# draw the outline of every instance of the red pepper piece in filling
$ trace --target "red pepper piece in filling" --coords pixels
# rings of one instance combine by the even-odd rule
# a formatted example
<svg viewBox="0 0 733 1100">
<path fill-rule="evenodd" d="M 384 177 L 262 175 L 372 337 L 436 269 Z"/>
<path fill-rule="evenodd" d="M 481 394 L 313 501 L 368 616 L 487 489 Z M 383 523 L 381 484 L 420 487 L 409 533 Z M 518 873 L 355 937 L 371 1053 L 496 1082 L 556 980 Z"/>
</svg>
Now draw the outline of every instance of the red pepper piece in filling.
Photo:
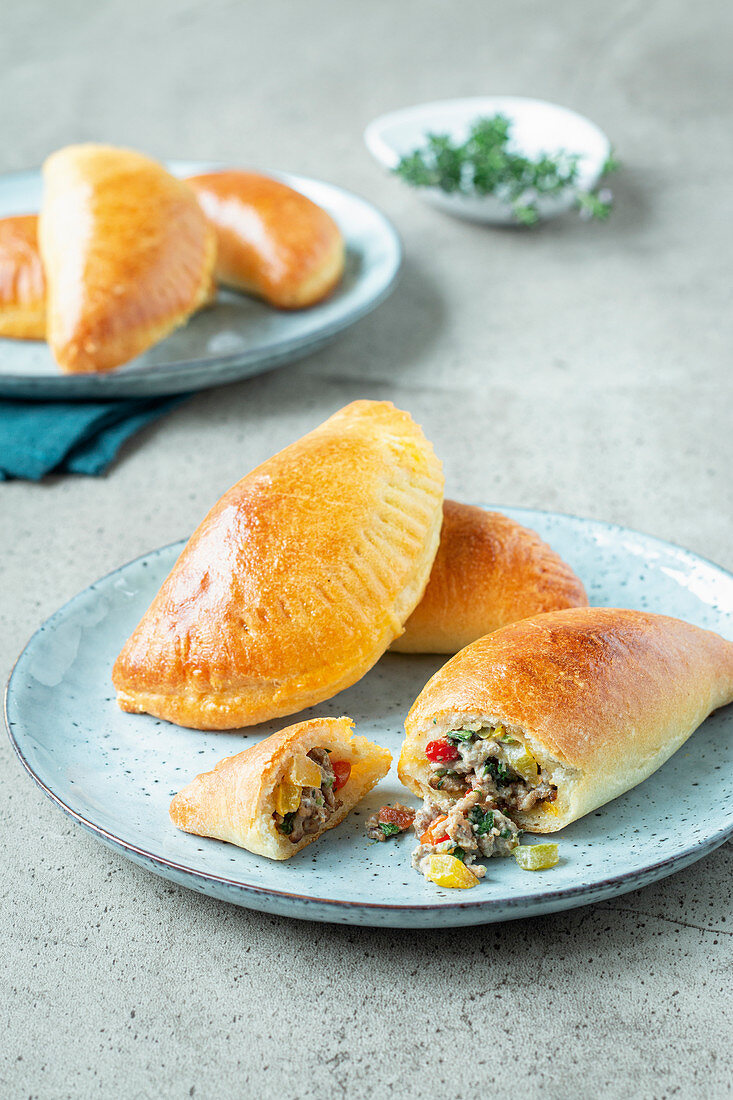
<svg viewBox="0 0 733 1100">
<path fill-rule="evenodd" d="M 347 761 L 332 761 L 331 766 L 334 773 L 334 781 L 333 788 L 334 792 L 338 791 L 348 782 L 351 771 L 351 764 Z"/>
<path fill-rule="evenodd" d="M 428 742 L 425 750 L 427 758 L 432 762 L 441 763 L 453 761 L 459 758 L 460 754 L 454 745 L 444 739 Z"/>
<path fill-rule="evenodd" d="M 397 825 L 401 831 L 405 831 L 412 825 L 415 815 L 415 811 L 409 808 L 400 806 L 393 807 L 388 805 L 381 808 L 378 814 L 378 820 L 384 823 Z"/>
<path fill-rule="evenodd" d="M 448 833 L 444 831 L 445 822 L 448 820 L 446 813 L 437 817 L 420 836 L 420 843 L 424 845 L 437 845 L 445 841 L 450 839 Z"/>
</svg>

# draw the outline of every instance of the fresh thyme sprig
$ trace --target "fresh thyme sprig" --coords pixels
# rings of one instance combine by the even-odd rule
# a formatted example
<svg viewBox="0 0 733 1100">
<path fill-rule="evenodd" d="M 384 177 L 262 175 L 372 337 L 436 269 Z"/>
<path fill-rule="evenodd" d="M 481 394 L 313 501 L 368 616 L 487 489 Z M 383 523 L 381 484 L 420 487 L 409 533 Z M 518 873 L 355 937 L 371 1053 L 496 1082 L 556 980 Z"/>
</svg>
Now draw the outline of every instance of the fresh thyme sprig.
<svg viewBox="0 0 733 1100">
<path fill-rule="evenodd" d="M 446 134 L 428 133 L 426 145 L 402 157 L 394 172 L 413 187 L 436 187 L 446 192 L 467 195 L 491 195 L 510 206 L 518 223 L 531 226 L 539 220 L 538 199 L 556 195 L 568 188 L 575 190 L 575 204 L 582 217 L 605 220 L 612 210 L 612 194 L 606 187 L 583 191 L 577 187 L 581 155 L 561 150 L 553 154 L 543 153 L 532 159 L 510 149 L 512 120 L 501 114 L 475 120 L 464 143 L 456 143 Z M 611 155 L 604 166 L 602 176 L 618 169 L 618 162 Z"/>
</svg>

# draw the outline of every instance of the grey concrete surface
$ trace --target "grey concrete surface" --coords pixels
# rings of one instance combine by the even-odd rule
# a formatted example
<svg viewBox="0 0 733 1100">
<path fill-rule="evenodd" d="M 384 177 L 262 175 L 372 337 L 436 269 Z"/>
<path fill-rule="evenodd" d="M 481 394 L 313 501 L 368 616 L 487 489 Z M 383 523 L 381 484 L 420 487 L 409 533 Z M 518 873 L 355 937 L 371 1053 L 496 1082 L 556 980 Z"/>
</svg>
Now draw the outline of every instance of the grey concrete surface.
<svg viewBox="0 0 733 1100">
<path fill-rule="evenodd" d="M 0 169 L 34 165 L 56 146 L 84 138 L 131 144 L 159 156 L 216 158 L 321 176 L 378 202 L 403 234 L 407 258 L 403 281 L 391 300 L 332 347 L 288 369 L 195 398 L 135 440 L 104 479 L 70 478 L 0 486 L 0 662 L 4 676 L 27 637 L 58 606 L 101 574 L 148 549 L 186 535 L 218 495 L 251 466 L 352 398 L 389 397 L 420 419 L 445 461 L 449 495 L 602 517 L 673 540 L 733 568 L 733 387 L 730 370 L 732 9 L 727 2 L 516 2 L 401 0 L 286 2 L 28 0 L 3 6 L 0 37 Z M 31 785 L 4 742 L 0 745 L 0 935 L 0 1095 L 15 1098 L 429 1097 L 714 1098 L 732 1095 L 730 1026 L 733 928 L 730 918 L 731 844 L 676 877 L 610 902 L 542 919 L 432 934 L 311 925 L 226 907 L 139 871 L 73 826 Z M 479 229 L 430 211 L 373 165 L 360 140 L 363 126 L 381 111 L 427 99 L 484 92 L 529 93 L 587 113 L 611 134 L 625 166 L 615 185 L 618 209 L 605 227 L 564 218 L 533 234 Z"/>
</svg>

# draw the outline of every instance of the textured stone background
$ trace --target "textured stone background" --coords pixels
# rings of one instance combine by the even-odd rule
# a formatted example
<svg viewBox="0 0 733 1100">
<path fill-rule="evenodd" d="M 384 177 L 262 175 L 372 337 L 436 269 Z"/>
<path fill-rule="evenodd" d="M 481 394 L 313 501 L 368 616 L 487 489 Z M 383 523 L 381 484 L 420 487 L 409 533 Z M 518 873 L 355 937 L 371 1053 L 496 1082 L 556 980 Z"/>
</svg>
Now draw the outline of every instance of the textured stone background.
<svg viewBox="0 0 733 1100">
<path fill-rule="evenodd" d="M 5 672 L 40 621 L 89 582 L 139 553 L 187 534 L 218 495 L 252 465 L 354 397 L 387 397 L 410 409 L 439 447 L 451 495 L 573 512 L 627 524 L 689 547 L 732 568 L 733 449 L 730 341 L 732 10 L 723 0 L 620 3 L 345 0 L 33 2 L 4 6 L 0 39 L 0 169 L 30 166 L 67 141 L 95 139 L 135 145 L 162 157 L 215 158 L 320 176 L 369 196 L 393 218 L 404 238 L 407 259 L 402 283 L 390 301 L 324 352 L 280 372 L 195 398 L 134 442 L 107 477 L 1 486 L 0 664 Z M 730 843 L 677 877 L 611 902 L 541 919 L 437 934 L 303 924 L 221 905 L 137 870 L 73 826 L 28 782 L 4 742 L 0 746 L 2 1088 L 3 1097 L 197 1097 L 435 1096 L 712 1097 L 732 1095 L 729 1022 L 731 982 Z M 384 110 L 432 98 L 482 92 L 530 94 L 560 102 L 592 116 L 612 137 L 626 168 L 614 184 L 619 209 L 606 227 L 562 219 L 533 234 L 481 230 L 438 215 L 378 171 L 360 141 L 364 124 Z"/>
</svg>

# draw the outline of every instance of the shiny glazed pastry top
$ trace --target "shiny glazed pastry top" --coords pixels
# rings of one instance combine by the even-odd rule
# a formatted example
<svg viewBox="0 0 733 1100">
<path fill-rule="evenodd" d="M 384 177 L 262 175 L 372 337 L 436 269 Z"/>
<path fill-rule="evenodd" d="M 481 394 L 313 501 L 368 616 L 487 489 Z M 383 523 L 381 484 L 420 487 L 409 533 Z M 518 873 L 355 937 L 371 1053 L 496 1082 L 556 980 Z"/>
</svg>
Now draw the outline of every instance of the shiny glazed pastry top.
<svg viewBox="0 0 733 1100">
<path fill-rule="evenodd" d="M 587 597 L 582 583 L 572 570 L 536 533 L 504 515 L 446 499 L 440 542 L 425 595 L 407 623 L 404 632 L 393 644 L 392 649 L 403 652 L 455 653 L 477 639 L 510 623 L 542 612 L 587 604 Z"/>
<path fill-rule="evenodd" d="M 187 179 L 218 235 L 217 281 L 256 296 L 281 309 L 295 309 L 310 306 L 324 298 L 341 278 L 344 266 L 344 243 L 340 230 L 329 214 L 301 193 L 271 177 L 239 170 L 224 170 Z"/>
<path fill-rule="evenodd" d="M 160 164 L 136 152 L 103 145 L 88 144 L 66 147 L 51 155 L 43 165 L 44 193 L 39 225 L 39 239 L 47 286 L 47 340 L 58 365 L 66 372 L 98 372 L 110 370 L 134 358 L 185 322 L 212 294 L 216 239 L 190 187 L 167 172 Z"/>
<path fill-rule="evenodd" d="M 166 581 L 115 664 L 113 677 L 122 709 L 153 714 L 195 728 L 229 729 L 292 713 L 328 698 L 360 679 L 398 635 L 424 592 L 439 540 L 443 481 L 441 466 L 418 424 L 388 402 L 356 401 L 247 475 L 219 500 L 190 539 Z"/>
</svg>

